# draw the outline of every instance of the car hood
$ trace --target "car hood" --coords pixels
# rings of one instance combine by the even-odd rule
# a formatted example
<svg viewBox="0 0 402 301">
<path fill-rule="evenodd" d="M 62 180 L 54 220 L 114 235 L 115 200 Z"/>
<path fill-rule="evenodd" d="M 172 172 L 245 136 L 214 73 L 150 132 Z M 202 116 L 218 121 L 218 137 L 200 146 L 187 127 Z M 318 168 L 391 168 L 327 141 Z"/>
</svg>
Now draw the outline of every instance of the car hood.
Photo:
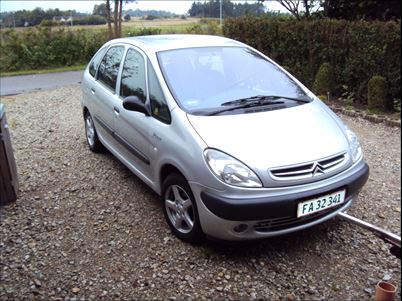
<svg viewBox="0 0 402 301">
<path fill-rule="evenodd" d="M 349 148 L 347 138 L 335 120 L 317 101 L 289 108 L 272 111 L 254 113 L 212 116 L 205 116 L 187 115 L 189 121 L 208 147 L 218 149 L 236 158 L 246 164 L 254 170 L 266 171 L 268 168 L 298 164 L 324 158 L 342 152 L 347 152 Z"/>
</svg>

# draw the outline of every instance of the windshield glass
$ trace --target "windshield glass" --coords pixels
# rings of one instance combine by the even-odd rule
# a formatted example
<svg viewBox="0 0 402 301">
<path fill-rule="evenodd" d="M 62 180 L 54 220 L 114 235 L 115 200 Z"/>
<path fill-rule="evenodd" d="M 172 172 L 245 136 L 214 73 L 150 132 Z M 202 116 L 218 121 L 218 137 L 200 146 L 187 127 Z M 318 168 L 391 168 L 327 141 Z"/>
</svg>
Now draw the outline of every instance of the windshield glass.
<svg viewBox="0 0 402 301">
<path fill-rule="evenodd" d="M 196 111 L 220 107 L 222 103 L 239 99 L 251 97 L 258 95 L 279 95 L 294 98 L 308 98 L 301 88 L 288 76 L 272 63 L 257 53 L 247 48 L 241 47 L 204 47 L 202 48 L 190 48 L 164 51 L 158 53 L 159 64 L 170 90 L 181 108 L 190 113 Z"/>
</svg>

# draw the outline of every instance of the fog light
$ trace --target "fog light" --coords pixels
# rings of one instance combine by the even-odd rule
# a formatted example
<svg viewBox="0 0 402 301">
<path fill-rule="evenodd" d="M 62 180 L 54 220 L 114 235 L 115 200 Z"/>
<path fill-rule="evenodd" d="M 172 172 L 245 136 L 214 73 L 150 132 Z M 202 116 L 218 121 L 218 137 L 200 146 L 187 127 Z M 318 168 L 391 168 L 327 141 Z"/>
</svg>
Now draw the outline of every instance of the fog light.
<svg viewBox="0 0 402 301">
<path fill-rule="evenodd" d="M 239 233 L 244 232 L 248 229 L 248 225 L 246 224 L 240 224 L 236 226 L 232 229 L 236 232 Z"/>
</svg>

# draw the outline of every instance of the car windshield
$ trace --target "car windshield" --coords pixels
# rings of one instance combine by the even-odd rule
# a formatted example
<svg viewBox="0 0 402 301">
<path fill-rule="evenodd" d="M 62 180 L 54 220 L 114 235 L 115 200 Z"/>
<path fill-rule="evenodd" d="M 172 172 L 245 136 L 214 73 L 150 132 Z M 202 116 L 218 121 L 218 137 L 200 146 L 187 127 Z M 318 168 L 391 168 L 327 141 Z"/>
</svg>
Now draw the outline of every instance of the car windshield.
<svg viewBox="0 0 402 301">
<path fill-rule="evenodd" d="M 181 108 L 189 113 L 217 108 L 226 102 L 263 95 L 279 95 L 289 98 L 308 99 L 306 93 L 286 74 L 264 57 L 246 47 L 203 47 L 201 48 L 191 48 L 163 51 L 158 53 L 158 59 L 162 72 L 171 92 Z"/>
</svg>

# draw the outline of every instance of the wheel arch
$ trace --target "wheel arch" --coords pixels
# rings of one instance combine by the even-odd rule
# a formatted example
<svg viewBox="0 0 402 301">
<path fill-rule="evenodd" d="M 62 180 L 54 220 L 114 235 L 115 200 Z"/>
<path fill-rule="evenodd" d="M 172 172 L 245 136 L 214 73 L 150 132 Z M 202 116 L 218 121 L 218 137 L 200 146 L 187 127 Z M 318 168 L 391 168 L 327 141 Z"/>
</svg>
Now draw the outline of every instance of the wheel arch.
<svg viewBox="0 0 402 301">
<path fill-rule="evenodd" d="M 88 112 L 89 114 L 89 111 L 87 107 L 85 105 L 83 108 L 83 117 L 85 117 Z"/>
<path fill-rule="evenodd" d="M 179 175 L 183 176 L 183 178 L 187 180 L 187 179 L 183 172 L 181 172 L 181 170 L 174 165 L 170 163 L 166 163 L 161 167 L 159 176 L 160 184 L 161 189 L 163 184 L 163 183 L 170 174 L 175 173 L 179 174 Z"/>
</svg>

